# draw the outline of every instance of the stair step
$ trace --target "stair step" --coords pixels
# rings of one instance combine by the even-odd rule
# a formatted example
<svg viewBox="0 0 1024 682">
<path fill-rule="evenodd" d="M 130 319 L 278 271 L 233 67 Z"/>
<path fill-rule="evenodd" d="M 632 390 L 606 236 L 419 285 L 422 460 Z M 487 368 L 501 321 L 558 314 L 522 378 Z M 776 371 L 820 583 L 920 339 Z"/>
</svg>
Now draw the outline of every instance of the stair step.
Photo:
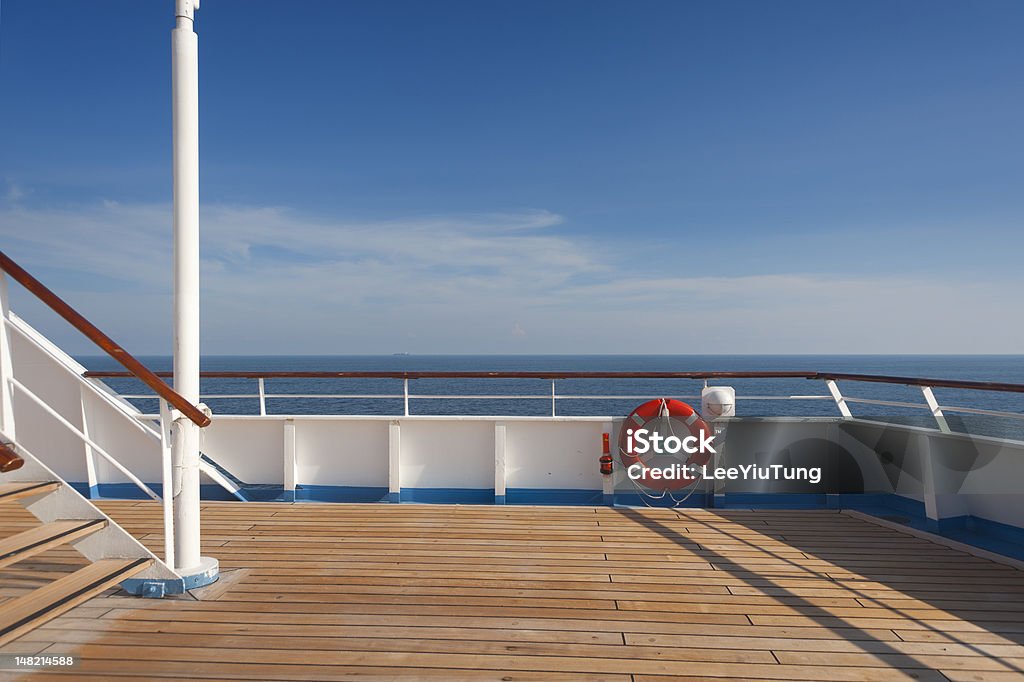
<svg viewBox="0 0 1024 682">
<path fill-rule="evenodd" d="M 61 483 L 57 481 L 51 481 L 49 482 L 28 482 L 6 483 L 0 484 L 0 502 L 5 502 L 12 501 L 26 497 L 52 492 L 56 490 L 60 487 Z"/>
<path fill-rule="evenodd" d="M 61 578 L 30 593 L 0 604 L 0 647 L 9 642 L 148 567 L 154 560 L 147 558 L 132 559 L 103 559 L 82 568 L 74 573 Z"/>
<path fill-rule="evenodd" d="M 89 520 L 60 520 L 27 530 L 0 541 L 0 568 L 6 567 L 23 559 L 43 552 L 54 547 L 76 540 L 104 528 L 107 524 L 106 519 L 91 519 Z"/>
</svg>

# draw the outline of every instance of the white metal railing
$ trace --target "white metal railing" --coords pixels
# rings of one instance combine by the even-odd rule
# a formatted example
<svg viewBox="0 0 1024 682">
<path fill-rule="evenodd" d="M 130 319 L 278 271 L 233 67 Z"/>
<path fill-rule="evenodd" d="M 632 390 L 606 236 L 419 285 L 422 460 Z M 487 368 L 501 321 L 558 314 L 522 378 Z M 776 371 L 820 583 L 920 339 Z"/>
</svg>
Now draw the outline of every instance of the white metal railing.
<svg viewBox="0 0 1024 682">
<path fill-rule="evenodd" d="M 152 499 L 159 500 L 160 496 L 123 465 L 106 450 L 60 414 L 34 392 L 14 377 L 9 377 L 8 382 L 68 430 L 86 445 L 101 456 Z"/>
<path fill-rule="evenodd" d="M 170 421 L 163 418 L 164 414 L 171 415 L 166 409 L 166 402 L 161 398 L 160 432 L 155 431 L 131 415 L 125 421 L 147 436 L 161 441 L 163 495 L 159 495 L 127 467 L 81 428 L 74 424 L 29 387 L 13 375 L 14 364 L 12 359 L 10 344 L 10 331 L 14 331 L 22 338 L 57 361 L 52 350 L 38 343 L 32 334 L 13 321 L 12 315 L 6 305 L 6 292 L 0 290 L 0 297 L 4 301 L 0 322 L 0 338 L 6 339 L 0 349 L 6 357 L 0 365 L 10 367 L 8 371 L 2 373 L 2 383 L 11 389 L 7 394 L 8 402 L 16 391 L 24 396 L 73 435 L 87 448 L 87 452 L 99 455 L 152 500 L 162 500 L 164 516 L 165 536 L 164 562 L 167 566 L 173 568 L 175 559 L 175 547 L 173 531 L 173 495 L 168 494 L 173 488 L 169 442 Z M 64 367 L 79 383 L 117 408 L 116 403 L 93 383 L 84 379 L 70 368 Z M 7 414 L 2 427 L 9 433 L 17 433 L 12 408 Z M 82 393 L 84 426 L 84 395 Z M 95 482 L 90 480 L 90 486 Z"/>
<path fill-rule="evenodd" d="M 159 416 L 161 457 L 162 499 L 165 545 L 165 563 L 171 567 L 175 567 L 175 561 L 174 522 L 172 448 L 172 428 L 173 420 L 171 411 L 166 401 L 161 398 L 159 402 L 160 408 Z"/>
<path fill-rule="evenodd" d="M 13 406 L 15 393 L 25 397 L 82 443 L 86 451 L 89 488 L 96 484 L 95 471 L 91 458 L 94 453 L 108 463 L 149 498 L 162 501 L 164 520 L 165 539 L 164 562 L 173 570 L 175 563 L 173 472 L 170 444 L 170 434 L 173 420 L 185 418 L 175 410 L 171 410 L 166 400 L 154 394 L 147 397 L 159 398 L 160 414 L 150 416 L 160 424 L 158 430 L 136 417 L 138 413 L 128 402 L 121 403 L 106 388 L 84 378 L 80 367 L 10 311 L 5 273 L 0 269 L 0 429 L 13 438 L 18 437 Z M 160 444 L 162 496 L 155 491 L 89 434 L 88 421 L 86 417 L 86 392 L 100 399 L 124 418 L 124 422 Z M 74 423 L 24 382 L 15 376 L 15 364 L 12 345 L 12 332 L 46 356 L 62 369 L 65 375 L 80 387 L 81 415 L 81 428 Z"/>
<path fill-rule="evenodd" d="M 558 416 L 557 405 L 559 401 L 592 401 L 647 400 L 652 394 L 574 394 L 557 392 L 556 379 L 550 379 L 551 393 L 493 393 L 477 394 L 413 393 L 409 390 L 409 378 L 402 378 L 402 393 L 267 393 L 266 376 L 255 377 L 249 372 L 239 372 L 237 377 L 228 376 L 232 372 L 216 372 L 215 379 L 233 378 L 256 379 L 258 391 L 254 393 L 211 393 L 202 395 L 201 399 L 245 399 L 258 400 L 260 416 L 269 416 L 268 401 L 278 399 L 341 400 L 401 400 L 403 404 L 403 416 L 411 416 L 410 403 L 415 400 L 514 400 L 551 401 L 551 417 Z M 1024 413 L 955 405 L 939 404 L 930 385 L 910 384 L 920 388 L 924 403 L 849 396 L 840 391 L 837 379 L 822 377 L 829 394 L 749 395 L 736 395 L 737 401 L 831 401 L 844 419 L 853 419 L 852 405 L 865 405 L 923 410 L 931 413 L 940 431 L 951 432 L 944 413 L 951 412 L 1024 420 Z M 123 398 L 140 400 L 156 398 L 151 394 L 120 394 Z M 701 395 L 678 395 L 682 400 L 700 400 Z M 506 379 L 523 377 L 508 377 L 496 372 L 486 378 Z M 379 378 L 397 378 L 391 373 L 381 372 Z M 362 372 L 357 378 L 373 378 L 372 373 Z M 620 378 L 630 378 L 629 373 L 617 373 Z M 111 373 L 95 372 L 90 375 L 105 376 Z M 338 378 L 325 372 L 323 378 Z M 460 373 L 450 373 L 454 379 Z M 154 419 L 157 415 L 143 415 Z M 472 378 L 485 378 L 475 374 Z M 809 374 L 806 378 L 818 378 Z M 665 376 L 674 379 L 680 378 L 675 376 Z M 654 378 L 646 375 L 640 378 Z"/>
</svg>

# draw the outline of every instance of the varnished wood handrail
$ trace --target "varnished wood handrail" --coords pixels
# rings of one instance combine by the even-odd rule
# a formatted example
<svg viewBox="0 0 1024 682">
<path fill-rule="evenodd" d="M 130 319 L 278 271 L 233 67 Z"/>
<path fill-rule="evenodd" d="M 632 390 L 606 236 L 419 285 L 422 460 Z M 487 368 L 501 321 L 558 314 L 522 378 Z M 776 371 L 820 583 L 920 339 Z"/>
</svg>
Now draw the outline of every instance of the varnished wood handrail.
<svg viewBox="0 0 1024 682">
<path fill-rule="evenodd" d="M 16 453 L 11 444 L 0 441 L 0 473 L 6 473 L 17 469 L 24 465 L 24 459 Z"/>
<path fill-rule="evenodd" d="M 247 378 L 251 379 L 300 378 L 379 378 L 402 379 L 465 378 L 520 379 L 676 379 L 761 379 L 800 378 L 814 380 L 825 380 L 829 379 L 930 387 L 1024 393 L 1024 384 L 862 374 L 794 371 L 748 371 L 670 372 L 596 372 L 502 371 L 342 371 L 335 372 L 315 371 L 204 371 L 199 374 L 204 378 Z M 93 378 L 129 378 L 131 373 L 115 371 L 88 371 L 85 376 Z M 171 372 L 157 372 L 157 376 L 171 376 Z"/>
<path fill-rule="evenodd" d="M 208 426 L 211 422 L 210 417 L 178 393 L 155 373 L 150 370 L 48 288 L 21 267 L 0 250 L 0 268 L 23 286 L 40 300 L 128 370 L 126 375 L 136 377 L 152 389 L 172 406 L 200 427 Z"/>
<path fill-rule="evenodd" d="M 812 378 L 816 373 L 800 372 L 565 372 L 541 371 L 311 371 L 202 371 L 200 377 L 207 378 L 382 378 L 409 379 L 456 378 L 539 379 L 628 379 L 635 378 L 668 379 L 741 378 Z M 129 373 L 112 371 L 89 371 L 84 375 L 93 378 L 128 378 Z M 170 372 L 156 372 L 161 376 L 171 376 Z"/>
<path fill-rule="evenodd" d="M 980 390 L 1001 392 L 1024 393 L 1024 384 L 960 380 L 950 380 L 920 377 L 911 377 L 841 373 L 819 373 L 815 378 L 892 384 L 938 388 L 949 388 L 971 390 Z"/>
</svg>

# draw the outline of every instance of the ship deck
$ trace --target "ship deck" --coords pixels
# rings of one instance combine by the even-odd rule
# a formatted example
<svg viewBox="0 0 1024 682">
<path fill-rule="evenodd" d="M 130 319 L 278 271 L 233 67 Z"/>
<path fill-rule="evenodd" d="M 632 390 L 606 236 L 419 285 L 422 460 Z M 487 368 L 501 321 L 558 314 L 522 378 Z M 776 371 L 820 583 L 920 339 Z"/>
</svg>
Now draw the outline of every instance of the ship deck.
<svg viewBox="0 0 1024 682">
<path fill-rule="evenodd" d="M 189 595 L 150 601 L 108 591 L 0 649 L 0 653 L 43 653 L 79 657 L 75 669 L 25 676 L 35 680 L 52 677 L 308 680 L 370 679 L 640 680 L 740 678 L 764 680 L 1021 679 L 1024 669 L 1024 572 L 846 514 L 830 511 L 668 510 L 608 508 L 203 503 L 204 552 L 221 560 L 222 581 Z M 0 597 L 18 595 L 83 562 L 72 550 L 62 548 L 0 572 Z M 103 509 L 152 548 L 160 549 L 162 521 L 156 502 L 102 502 Z M 35 523 L 20 509 L 0 521 L 0 538 Z"/>
</svg>

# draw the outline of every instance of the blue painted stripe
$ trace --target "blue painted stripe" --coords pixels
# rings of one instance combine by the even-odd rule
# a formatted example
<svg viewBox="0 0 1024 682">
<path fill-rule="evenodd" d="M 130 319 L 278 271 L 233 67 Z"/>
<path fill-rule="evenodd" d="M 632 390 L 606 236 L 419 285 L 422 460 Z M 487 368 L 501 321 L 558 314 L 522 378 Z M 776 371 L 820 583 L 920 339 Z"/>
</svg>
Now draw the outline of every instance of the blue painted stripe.
<svg viewBox="0 0 1024 682">
<path fill-rule="evenodd" d="M 577 489 L 545 489 L 507 488 L 505 498 L 506 504 L 553 505 L 576 505 L 593 506 L 603 504 L 603 492 L 599 490 Z"/>
<path fill-rule="evenodd" d="M 297 486 L 294 495 L 295 501 L 332 502 L 353 502 L 364 503 L 383 502 L 388 500 L 388 487 L 336 486 L 304 486 Z"/>
<path fill-rule="evenodd" d="M 1024 528 L 969 515 L 933 520 L 914 517 L 906 525 L 914 526 L 956 541 L 1000 554 L 1024 560 Z"/>
<path fill-rule="evenodd" d="M 797 509 L 815 509 L 826 508 L 826 494 L 773 493 L 726 493 L 723 500 L 725 508 L 747 508 L 751 507 L 764 508 Z M 700 494 L 694 494 L 693 498 L 697 498 Z"/>
<path fill-rule="evenodd" d="M 69 482 L 70 486 L 85 497 L 91 499 L 146 500 L 150 497 L 133 483 L 103 483 L 90 487 L 86 482 Z M 237 498 L 217 484 L 205 484 L 200 486 L 200 495 L 203 500 L 237 501 Z M 146 485 L 158 495 L 162 497 L 162 483 L 147 483 Z"/>
<path fill-rule="evenodd" d="M 78 482 L 67 482 L 73 489 L 84 497 L 92 499 L 99 493 L 94 487 L 90 487 L 88 483 Z"/>
<path fill-rule="evenodd" d="M 400 498 L 402 502 L 411 502 L 445 504 L 493 504 L 495 499 L 495 492 L 493 488 L 486 489 L 464 488 L 402 488 Z"/>
<path fill-rule="evenodd" d="M 696 492 L 684 500 L 682 496 L 677 497 L 678 503 L 668 495 L 659 499 L 644 497 L 635 493 L 615 493 L 614 498 L 614 506 L 635 507 L 683 508 L 702 508 L 706 506 L 706 495 Z"/>
<path fill-rule="evenodd" d="M 160 598 L 169 595 L 183 594 L 186 589 L 184 579 L 174 579 L 160 580 L 131 578 L 121 582 L 120 585 L 128 594 L 151 598 Z"/>
<path fill-rule="evenodd" d="M 132 578 L 123 581 L 119 584 L 125 591 L 132 595 L 153 598 L 161 598 L 168 595 L 182 594 L 186 591 L 206 586 L 215 583 L 219 578 L 219 566 L 215 566 L 210 571 L 184 576 L 180 578 L 171 579 Z"/>
</svg>

